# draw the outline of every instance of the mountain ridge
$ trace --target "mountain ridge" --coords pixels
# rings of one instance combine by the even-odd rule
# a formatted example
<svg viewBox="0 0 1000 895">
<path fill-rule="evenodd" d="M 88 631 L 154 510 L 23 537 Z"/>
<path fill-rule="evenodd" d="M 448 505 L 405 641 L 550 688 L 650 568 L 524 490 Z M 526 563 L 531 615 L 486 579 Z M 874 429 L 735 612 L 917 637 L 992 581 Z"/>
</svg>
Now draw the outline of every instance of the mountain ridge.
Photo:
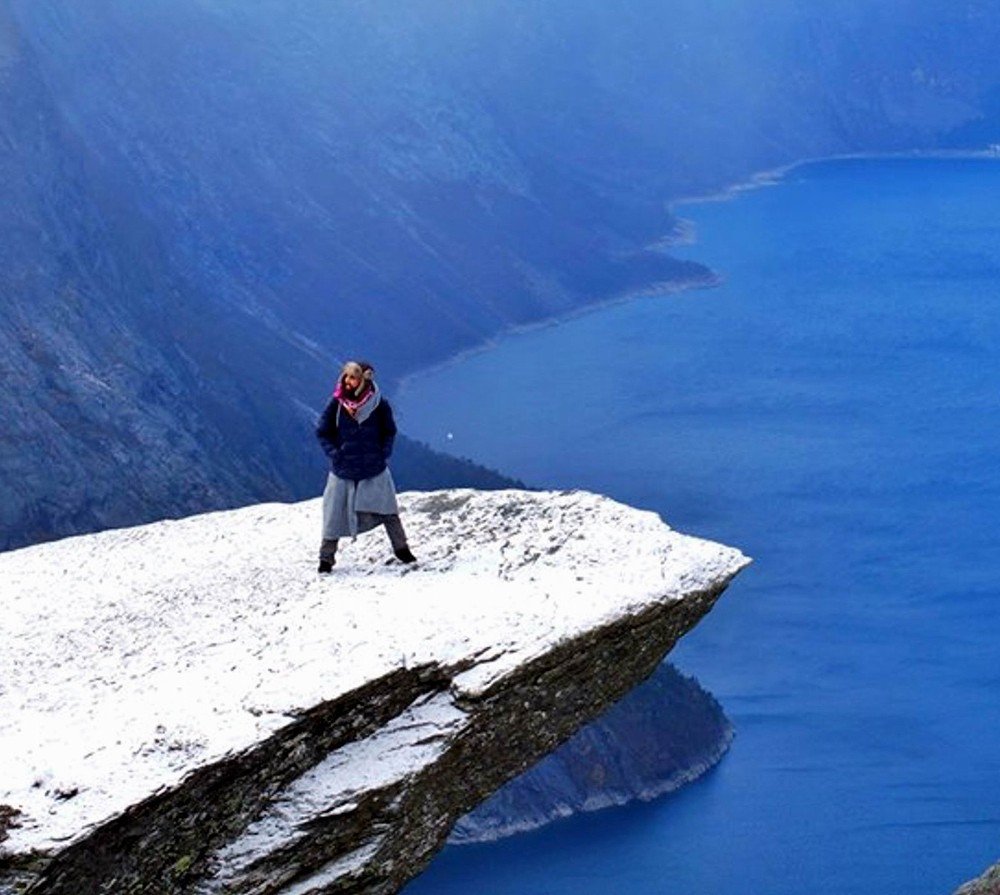
<svg viewBox="0 0 1000 895">
<path fill-rule="evenodd" d="M 679 196 L 710 191 L 795 159 L 847 152 L 978 144 L 1000 140 L 999 10 L 991 3 L 909 3 L 898 17 L 871 0 L 843 0 L 825 12 L 788 0 L 753 14 L 732 15 L 688 0 L 670 6 L 637 0 L 624 9 L 490 0 L 459 12 L 443 0 L 411 8 L 390 0 L 334 7 L 314 0 L 287 6 L 210 0 L 81 6 L 61 0 L 4 0 L 0 4 L 2 209 L 0 352 L 6 383 L 0 406 L 9 429 L 0 444 L 0 476 L 9 495 L 0 512 L 0 546 L 10 547 L 86 530 L 268 499 L 301 499 L 320 490 L 324 468 L 309 431 L 340 361 L 359 353 L 374 361 L 390 394 L 398 377 L 484 342 L 500 332 L 659 284 L 711 280 L 706 268 L 653 247 L 675 226 L 666 204 Z M 410 446 L 424 469 L 440 462 Z"/>
</svg>

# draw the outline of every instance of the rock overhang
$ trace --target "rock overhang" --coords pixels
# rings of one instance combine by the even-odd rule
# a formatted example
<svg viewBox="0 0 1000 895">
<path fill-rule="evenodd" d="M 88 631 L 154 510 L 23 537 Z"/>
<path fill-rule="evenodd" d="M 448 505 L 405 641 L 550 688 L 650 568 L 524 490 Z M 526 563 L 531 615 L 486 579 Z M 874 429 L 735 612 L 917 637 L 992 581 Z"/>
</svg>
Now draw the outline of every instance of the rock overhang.
<svg viewBox="0 0 1000 895">
<path fill-rule="evenodd" d="M 315 574 L 319 502 L 263 505 L 86 536 L 0 555 L 0 574 L 12 594 L 3 601 L 0 665 L 0 754 L 4 755 L 0 802 L 15 812 L 0 855 L 57 854 L 134 805 L 180 786 L 192 774 L 253 750 L 322 706 L 331 705 L 395 674 L 423 675 L 427 683 L 408 711 L 439 716 L 485 701 L 527 667 L 542 669 L 561 651 L 572 653 L 600 630 L 694 597 L 719 593 L 748 560 L 735 549 L 672 532 L 657 516 L 585 492 L 455 491 L 402 494 L 403 517 L 420 562 L 413 568 L 386 561 L 391 552 L 379 531 L 345 544 L 333 575 Z M 398 769 L 404 776 L 441 753 L 435 748 L 410 750 L 414 765 Z M 445 726 L 460 736 L 464 721 L 456 713 Z"/>
</svg>

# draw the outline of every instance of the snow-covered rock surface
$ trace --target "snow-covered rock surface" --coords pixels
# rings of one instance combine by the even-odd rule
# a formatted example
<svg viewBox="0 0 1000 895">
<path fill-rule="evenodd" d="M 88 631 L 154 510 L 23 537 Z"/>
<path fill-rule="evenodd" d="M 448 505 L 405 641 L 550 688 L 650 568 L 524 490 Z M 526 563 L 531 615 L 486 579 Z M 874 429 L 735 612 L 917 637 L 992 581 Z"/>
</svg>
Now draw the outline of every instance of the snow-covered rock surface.
<svg viewBox="0 0 1000 895">
<path fill-rule="evenodd" d="M 447 491 L 403 494 L 404 523 L 420 563 L 408 568 L 393 561 L 384 534 L 375 531 L 343 546 L 333 575 L 315 574 L 319 502 L 263 505 L 85 536 L 0 555 L 0 893 L 27 879 L 40 892 L 72 891 L 84 872 L 134 881 L 120 891 L 143 891 L 143 876 L 160 874 L 151 892 L 321 891 L 346 875 L 370 874 L 372 891 L 390 891 L 427 859 L 459 814 L 567 735 L 649 672 L 672 642 L 705 612 L 746 559 L 734 549 L 674 533 L 657 517 L 587 493 Z M 482 736 L 489 714 L 501 726 L 486 738 L 506 740 L 507 767 L 493 755 L 481 784 L 452 778 L 461 795 L 421 828 L 412 809 L 403 821 L 425 838 L 404 859 L 387 860 L 384 810 L 399 810 L 415 779 Z M 613 630 L 643 631 L 657 653 L 602 696 L 579 662 L 600 669 L 599 652 L 607 647 L 642 654 Z M 308 858 L 289 856 L 324 823 L 355 831 L 307 844 Z M 661 624 L 661 613 L 687 603 L 698 608 Z M 123 857 L 139 835 L 145 837 L 140 857 Z M 566 675 L 557 689 L 538 682 L 546 675 Z M 366 834 L 360 815 L 382 818 Z M 523 721 L 526 743 L 508 732 Z M 372 793 L 392 794 L 371 808 Z"/>
</svg>

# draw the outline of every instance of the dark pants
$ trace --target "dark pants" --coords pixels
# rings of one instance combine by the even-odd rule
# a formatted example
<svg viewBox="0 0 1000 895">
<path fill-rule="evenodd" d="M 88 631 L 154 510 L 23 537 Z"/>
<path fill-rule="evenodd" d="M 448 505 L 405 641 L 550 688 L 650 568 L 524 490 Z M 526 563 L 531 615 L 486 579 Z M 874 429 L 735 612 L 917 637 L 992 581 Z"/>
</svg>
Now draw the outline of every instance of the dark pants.
<svg viewBox="0 0 1000 895">
<path fill-rule="evenodd" d="M 380 525 L 384 525 L 394 552 L 408 546 L 405 532 L 398 514 L 379 514 L 358 512 L 358 527 L 360 531 L 367 531 Z M 333 563 L 340 539 L 324 539 L 321 544 L 320 555 L 320 560 Z"/>
</svg>

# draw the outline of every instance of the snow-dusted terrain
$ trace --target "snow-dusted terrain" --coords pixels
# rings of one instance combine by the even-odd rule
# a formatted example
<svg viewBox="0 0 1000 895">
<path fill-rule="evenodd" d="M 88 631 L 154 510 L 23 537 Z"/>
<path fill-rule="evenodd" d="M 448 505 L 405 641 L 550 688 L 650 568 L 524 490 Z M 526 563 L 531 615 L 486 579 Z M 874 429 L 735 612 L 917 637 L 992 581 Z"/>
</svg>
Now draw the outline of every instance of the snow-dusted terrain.
<svg viewBox="0 0 1000 895">
<path fill-rule="evenodd" d="M 351 811 L 351 793 L 385 785 L 432 762 L 467 723 L 463 703 L 486 696 L 518 669 L 566 642 L 662 603 L 721 588 L 748 561 L 737 550 L 674 533 L 656 516 L 586 493 L 448 491 L 402 495 L 403 517 L 418 564 L 411 568 L 396 563 L 380 530 L 343 544 L 333 574 L 315 573 L 320 503 L 269 504 L 97 534 L 0 554 L 0 859 L 31 853 L 57 854 L 133 804 L 178 785 L 192 772 L 260 744 L 314 706 L 329 702 L 395 671 L 430 665 L 454 670 L 446 691 L 416 701 L 393 723 L 336 751 L 274 799 L 275 804 L 211 859 L 215 868 L 239 866 L 262 836 L 291 835 L 314 797 L 326 802 L 315 811 Z"/>
</svg>

